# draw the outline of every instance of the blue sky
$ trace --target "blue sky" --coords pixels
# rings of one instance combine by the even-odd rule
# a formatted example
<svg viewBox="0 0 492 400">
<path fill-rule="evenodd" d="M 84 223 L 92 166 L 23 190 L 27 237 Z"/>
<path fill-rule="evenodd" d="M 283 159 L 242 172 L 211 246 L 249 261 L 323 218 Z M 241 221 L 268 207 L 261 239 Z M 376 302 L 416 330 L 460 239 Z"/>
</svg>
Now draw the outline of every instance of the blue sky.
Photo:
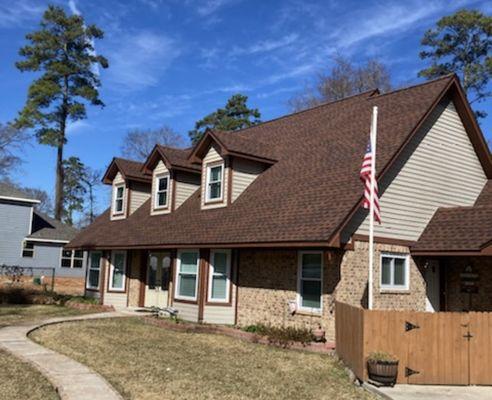
<svg viewBox="0 0 492 400">
<path fill-rule="evenodd" d="M 418 58 L 420 37 L 441 17 L 464 7 L 475 8 L 492 14 L 491 1 L 456 0 L 359 1 L 347 0 L 314 1 L 304 0 L 266 1 L 228 0 L 136 0 L 132 1 L 98 0 L 55 0 L 50 3 L 62 6 L 69 12 L 81 12 L 88 23 L 95 23 L 105 31 L 105 38 L 95 44 L 97 52 L 108 57 L 110 69 L 101 71 L 101 96 L 106 105 L 104 109 L 88 108 L 88 119 L 69 126 L 66 156 L 77 155 L 85 163 L 95 168 L 105 168 L 113 156 L 119 155 L 122 139 L 127 130 L 134 128 L 154 128 L 166 124 L 186 137 L 195 121 L 224 104 L 230 95 L 239 92 L 249 95 L 249 104 L 260 109 L 264 121 L 287 113 L 289 98 L 309 84 L 316 74 L 329 68 L 334 54 L 339 53 L 357 64 L 375 56 L 389 67 L 394 84 L 399 86 L 418 82 L 417 73 L 425 64 Z M 25 34 L 37 28 L 38 21 L 49 2 L 38 0 L 0 0 L 0 46 L 2 50 L 0 65 L 0 123 L 12 120 L 23 105 L 32 74 L 18 72 L 14 66 L 19 48 L 25 44 Z M 25 163 L 13 177 L 27 186 L 39 187 L 53 193 L 55 152 L 53 148 L 39 145 L 34 142 L 24 150 Z M 482 124 L 483 131 L 490 139 L 492 131 L 492 111 Z M 102 195 L 100 201 L 100 212 L 104 207 L 108 196 Z M 491 110 L 492 101 L 487 101 L 480 108 Z"/>
</svg>

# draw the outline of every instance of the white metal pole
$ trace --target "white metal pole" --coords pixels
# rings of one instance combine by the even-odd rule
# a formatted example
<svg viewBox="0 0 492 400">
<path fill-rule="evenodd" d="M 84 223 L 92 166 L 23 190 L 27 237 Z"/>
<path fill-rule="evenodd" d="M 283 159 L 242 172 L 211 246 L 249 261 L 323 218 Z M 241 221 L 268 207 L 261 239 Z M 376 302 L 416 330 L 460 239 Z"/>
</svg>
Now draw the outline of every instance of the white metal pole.
<svg viewBox="0 0 492 400">
<path fill-rule="evenodd" d="M 377 133 L 377 122 L 378 108 L 374 105 L 372 116 L 371 131 L 370 135 L 372 156 L 371 171 L 370 196 L 370 209 L 369 216 L 370 214 L 369 229 L 369 260 L 368 283 L 368 309 L 373 309 L 373 281 L 374 259 L 374 215 L 375 207 L 374 201 L 375 197 L 376 165 L 376 155 Z"/>
</svg>

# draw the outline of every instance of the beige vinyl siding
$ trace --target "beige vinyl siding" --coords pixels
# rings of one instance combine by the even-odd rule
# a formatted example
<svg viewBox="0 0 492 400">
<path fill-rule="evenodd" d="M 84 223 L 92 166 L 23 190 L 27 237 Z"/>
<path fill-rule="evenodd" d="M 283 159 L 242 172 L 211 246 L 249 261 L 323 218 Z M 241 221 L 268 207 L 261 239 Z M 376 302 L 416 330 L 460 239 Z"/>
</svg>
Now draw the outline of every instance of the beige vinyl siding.
<svg viewBox="0 0 492 400">
<path fill-rule="evenodd" d="M 232 325 L 235 323 L 235 311 L 236 291 L 236 287 L 233 283 L 230 289 L 231 290 L 232 302 L 230 306 L 204 305 L 204 311 L 203 318 L 205 323 Z"/>
<path fill-rule="evenodd" d="M 111 204 L 111 208 L 112 212 L 111 215 L 111 219 L 114 220 L 124 219 L 126 216 L 128 195 L 126 187 L 125 190 L 123 199 L 123 212 L 120 214 L 114 214 L 114 206 L 115 186 L 116 186 L 120 184 L 125 184 L 125 180 L 120 172 L 118 172 L 113 180 L 112 185 Z"/>
<path fill-rule="evenodd" d="M 178 318 L 188 321 L 197 322 L 198 320 L 198 304 L 192 304 L 180 302 L 177 300 L 175 300 L 173 305 L 173 309 L 174 308 L 178 310 Z"/>
<path fill-rule="evenodd" d="M 158 215 L 172 212 L 171 211 L 172 197 L 172 192 L 173 180 L 171 179 L 169 180 L 168 195 L 168 206 L 164 209 L 155 209 L 155 203 L 156 181 L 156 177 L 160 175 L 164 175 L 169 172 L 169 171 L 161 159 L 158 163 L 153 172 L 152 188 L 151 205 L 151 215 Z"/>
<path fill-rule="evenodd" d="M 232 186 L 231 201 L 234 202 L 241 194 L 256 178 L 260 174 L 264 171 L 264 166 L 254 161 L 239 159 L 234 159 L 233 163 L 232 176 Z"/>
<path fill-rule="evenodd" d="M 130 204 L 130 215 L 135 211 L 147 201 L 150 197 L 151 187 L 147 184 L 137 182 L 131 183 Z"/>
<path fill-rule="evenodd" d="M 228 191 L 228 186 L 229 168 L 226 168 L 225 163 L 224 164 L 222 188 L 222 194 L 223 194 L 221 202 L 213 202 L 209 204 L 206 203 L 206 191 L 207 169 L 207 164 L 213 164 L 217 163 L 224 162 L 224 160 L 212 145 L 204 158 L 202 162 L 202 174 L 201 195 L 202 209 L 209 209 L 223 207 L 227 205 Z"/>
<path fill-rule="evenodd" d="M 436 115 L 431 121 L 442 111 L 435 123 L 429 122 L 423 127 L 425 135 L 412 154 L 408 154 L 408 159 L 387 188 L 380 200 L 383 225 L 375 224 L 375 236 L 407 240 L 417 240 L 438 207 L 469 206 L 473 205 L 487 180 L 484 172 L 454 105 L 451 101 L 446 107 L 442 105 L 435 111 Z M 356 233 L 366 235 L 368 234 L 369 219 L 367 216 Z"/>
<path fill-rule="evenodd" d="M 127 307 L 127 293 L 120 293 L 108 292 L 108 283 L 110 272 L 110 266 L 111 254 L 108 259 L 104 258 L 103 260 L 104 270 L 104 300 L 103 298 L 104 305 L 109 305 L 113 306 L 118 309 L 125 308 Z"/>
<path fill-rule="evenodd" d="M 199 174 L 191 174 L 183 172 L 178 172 L 174 184 L 176 185 L 175 196 L 175 207 L 176 209 L 180 207 L 200 186 L 200 178 Z"/>
</svg>

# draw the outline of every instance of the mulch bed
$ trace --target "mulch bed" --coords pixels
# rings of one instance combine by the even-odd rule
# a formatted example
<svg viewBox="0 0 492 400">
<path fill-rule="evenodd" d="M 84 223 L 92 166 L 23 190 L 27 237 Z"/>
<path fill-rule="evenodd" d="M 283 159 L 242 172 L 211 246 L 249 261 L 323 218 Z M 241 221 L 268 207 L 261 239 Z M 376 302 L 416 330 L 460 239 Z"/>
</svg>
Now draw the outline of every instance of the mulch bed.
<svg viewBox="0 0 492 400">
<path fill-rule="evenodd" d="M 150 325 L 156 326 L 180 332 L 193 333 L 197 333 L 220 334 L 246 341 L 248 342 L 261 344 L 288 349 L 301 350 L 318 353 L 332 353 L 335 348 L 335 343 L 331 342 L 319 343 L 313 342 L 309 343 L 293 342 L 281 342 L 275 341 L 267 337 L 252 333 L 243 331 L 233 327 L 199 324 L 187 322 L 175 322 L 171 320 L 155 318 L 156 317 L 142 317 L 143 320 Z"/>
<path fill-rule="evenodd" d="M 109 305 L 104 305 L 89 303 L 83 303 L 69 300 L 63 305 L 66 307 L 79 310 L 88 310 L 96 312 L 106 312 L 115 311 L 114 307 Z"/>
</svg>

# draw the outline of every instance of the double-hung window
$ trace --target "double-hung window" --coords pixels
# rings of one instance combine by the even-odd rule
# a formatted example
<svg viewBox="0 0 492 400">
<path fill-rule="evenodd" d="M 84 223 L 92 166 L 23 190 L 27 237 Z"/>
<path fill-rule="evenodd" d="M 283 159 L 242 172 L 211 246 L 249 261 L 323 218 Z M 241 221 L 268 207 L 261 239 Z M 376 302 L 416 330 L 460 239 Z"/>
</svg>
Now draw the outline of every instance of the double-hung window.
<svg viewBox="0 0 492 400">
<path fill-rule="evenodd" d="M 177 280 L 175 296 L 178 299 L 190 300 L 195 301 L 197 297 L 198 277 L 199 259 L 198 251 L 186 250 L 178 251 L 177 264 Z"/>
<path fill-rule="evenodd" d="M 300 251 L 298 259 L 298 308 L 302 311 L 317 313 L 320 313 L 322 309 L 322 290 L 323 260 L 323 252 L 319 251 Z"/>
<path fill-rule="evenodd" d="M 381 289 L 386 290 L 409 290 L 409 256 L 404 254 L 399 254 L 383 253 L 381 256 Z"/>
<path fill-rule="evenodd" d="M 211 201 L 222 200 L 223 194 L 223 175 L 224 167 L 222 163 L 218 165 L 213 165 L 207 166 L 207 171 L 206 194 L 206 200 Z"/>
<path fill-rule="evenodd" d="M 222 302 L 226 303 L 229 302 L 231 261 L 231 250 L 212 250 L 210 258 L 209 280 L 208 291 L 208 302 Z"/>
<path fill-rule="evenodd" d="M 124 184 L 119 184 L 121 185 L 117 185 L 114 187 L 113 202 L 113 213 L 116 214 L 122 214 L 124 210 L 124 196 L 125 188 Z"/>
<path fill-rule="evenodd" d="M 126 251 L 113 251 L 111 258 L 110 272 L 109 281 L 109 290 L 114 291 L 118 291 L 125 292 L 126 274 Z"/>
<path fill-rule="evenodd" d="M 169 174 L 164 176 L 157 176 L 155 184 L 155 208 L 165 208 L 168 206 L 169 192 Z"/>
<path fill-rule="evenodd" d="M 22 257 L 31 258 L 35 257 L 34 256 L 34 242 L 30 241 L 24 241 L 23 244 L 22 253 Z"/>
<path fill-rule="evenodd" d="M 91 252 L 88 259 L 88 274 L 86 286 L 89 289 L 99 289 L 99 284 L 100 274 L 102 253 L 97 251 L 95 252 Z"/>
<path fill-rule="evenodd" d="M 82 268 L 83 264 L 83 251 L 79 250 L 69 251 L 71 250 L 62 250 L 61 259 L 61 264 L 60 262 L 61 267 L 66 268 Z"/>
</svg>

